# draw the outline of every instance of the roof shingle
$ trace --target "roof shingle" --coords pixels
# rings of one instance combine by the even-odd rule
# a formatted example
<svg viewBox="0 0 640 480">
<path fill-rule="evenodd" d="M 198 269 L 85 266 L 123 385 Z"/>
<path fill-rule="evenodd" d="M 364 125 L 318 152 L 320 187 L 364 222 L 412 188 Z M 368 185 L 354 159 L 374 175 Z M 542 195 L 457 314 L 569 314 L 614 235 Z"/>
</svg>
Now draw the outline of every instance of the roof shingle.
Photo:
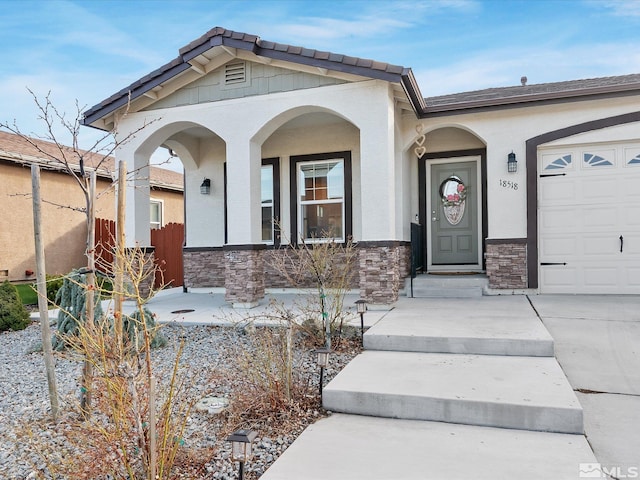
<svg viewBox="0 0 640 480">
<path fill-rule="evenodd" d="M 564 98 L 576 96 L 592 95 L 617 91 L 635 90 L 640 89 L 640 74 L 632 74 L 628 75 L 594 78 L 548 83 L 492 88 L 424 98 L 428 109 L 437 109 L 441 110 L 463 106 L 484 105 L 507 103 L 515 103 L 527 101 L 534 101 L 555 98 Z"/>
</svg>

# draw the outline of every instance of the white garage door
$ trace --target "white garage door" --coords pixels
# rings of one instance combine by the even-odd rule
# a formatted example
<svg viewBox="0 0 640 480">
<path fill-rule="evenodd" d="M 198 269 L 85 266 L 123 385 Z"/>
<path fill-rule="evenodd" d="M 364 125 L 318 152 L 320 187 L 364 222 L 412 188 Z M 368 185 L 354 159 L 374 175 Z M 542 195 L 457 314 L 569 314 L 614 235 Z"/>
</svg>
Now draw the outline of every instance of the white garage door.
<svg viewBox="0 0 640 480">
<path fill-rule="evenodd" d="M 539 235 L 540 289 L 543 293 L 640 294 L 640 143 L 606 145 L 580 145 L 539 151 L 538 205 Z"/>
</svg>

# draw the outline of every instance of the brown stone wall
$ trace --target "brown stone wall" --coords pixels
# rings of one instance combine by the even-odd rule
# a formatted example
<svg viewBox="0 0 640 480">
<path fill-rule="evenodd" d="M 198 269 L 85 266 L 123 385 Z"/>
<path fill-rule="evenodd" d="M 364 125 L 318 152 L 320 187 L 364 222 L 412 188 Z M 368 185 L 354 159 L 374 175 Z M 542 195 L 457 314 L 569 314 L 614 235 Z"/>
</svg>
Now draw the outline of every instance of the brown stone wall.
<svg viewBox="0 0 640 480">
<path fill-rule="evenodd" d="M 402 245 L 398 247 L 399 251 L 399 272 L 400 288 L 402 288 L 405 278 L 409 277 L 411 273 L 411 245 Z"/>
<path fill-rule="evenodd" d="M 225 261 L 225 299 L 230 302 L 234 303 L 253 304 L 265 296 L 265 286 L 264 261 L 263 256 L 264 250 L 260 249 L 247 249 L 235 250 L 229 249 L 224 251 Z"/>
<path fill-rule="evenodd" d="M 527 262 L 526 239 L 516 239 L 512 240 L 505 240 L 495 241 L 487 240 L 485 257 L 486 261 L 486 271 L 489 281 L 489 287 L 496 289 L 514 289 L 527 288 Z"/>
<path fill-rule="evenodd" d="M 286 261 L 293 261 L 296 257 L 289 248 L 270 249 L 264 252 L 265 284 L 266 288 L 312 288 L 316 286 L 316 282 L 313 276 L 310 272 L 296 279 L 293 285 L 281 272 L 286 266 Z M 359 248 L 356 252 L 356 258 L 353 264 L 353 272 L 351 276 L 351 283 L 350 288 L 358 288 L 359 284 L 357 255 L 359 252 Z M 346 260 L 344 254 L 340 253 L 336 255 L 336 261 L 344 264 Z"/>
<path fill-rule="evenodd" d="M 142 278 L 137 288 L 134 288 L 131 275 L 125 271 L 124 278 L 125 290 L 131 294 L 127 295 L 131 298 L 135 298 L 137 291 L 142 299 L 148 298 L 152 290 L 155 278 L 152 269 L 154 269 L 154 254 L 153 247 L 138 249 L 127 249 L 125 261 L 131 264 L 125 268 L 127 269 L 131 268 L 132 276 Z"/>
<path fill-rule="evenodd" d="M 283 257 L 288 256 L 289 249 L 283 248 L 281 249 L 274 249 L 266 250 L 263 255 L 264 261 L 265 283 L 265 288 L 291 288 L 292 286 L 286 277 L 281 273 Z M 310 282 L 304 282 L 306 286 L 311 287 L 314 285 Z"/>
<path fill-rule="evenodd" d="M 261 250 L 185 249 L 184 254 L 185 286 L 193 288 L 202 287 L 225 287 L 227 291 L 227 300 L 240 303 L 251 303 L 263 297 L 265 288 L 311 288 L 315 286 L 315 281 L 311 275 L 305 275 L 293 284 L 280 272 L 279 259 L 286 257 L 293 258 L 288 248 Z M 359 288 L 361 297 L 372 303 L 387 304 L 395 302 L 405 279 L 410 273 L 410 246 L 393 244 L 380 246 L 361 245 L 356 248 L 357 256 L 353 266 L 351 288 Z M 341 261 L 339 255 L 336 261 Z"/>
<path fill-rule="evenodd" d="M 221 249 L 204 249 L 200 250 L 194 249 L 186 249 L 183 251 L 184 273 L 184 285 L 188 288 L 215 287 L 225 287 L 225 258 L 224 253 Z"/>
<path fill-rule="evenodd" d="M 360 297 L 374 304 L 389 304 L 397 301 L 401 277 L 401 258 L 405 256 L 401 252 L 404 247 L 392 245 L 393 246 L 370 246 L 362 247 L 359 253 L 360 279 Z"/>
</svg>

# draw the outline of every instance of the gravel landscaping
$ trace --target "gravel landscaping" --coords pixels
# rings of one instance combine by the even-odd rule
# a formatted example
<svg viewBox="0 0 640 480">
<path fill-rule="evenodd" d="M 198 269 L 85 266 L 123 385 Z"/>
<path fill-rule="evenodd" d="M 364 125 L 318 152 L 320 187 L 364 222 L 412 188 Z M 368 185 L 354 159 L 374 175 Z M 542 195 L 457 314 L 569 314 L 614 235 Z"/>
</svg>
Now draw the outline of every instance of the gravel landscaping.
<svg viewBox="0 0 640 480">
<path fill-rule="evenodd" d="M 62 410 L 61 418 L 55 423 L 49 419 L 49 401 L 42 354 L 37 347 L 40 340 L 40 326 L 35 322 L 24 331 L 0 333 L 0 426 L 0 478 L 9 480 L 47 478 L 58 462 L 68 463 L 70 459 L 79 464 L 95 460 L 82 457 L 82 446 L 74 443 L 73 431 L 80 425 L 78 412 L 79 382 L 82 366 L 82 360 L 69 353 L 56 353 L 56 375 Z M 328 413 L 321 409 L 318 393 L 318 370 L 310 343 L 299 340 L 294 342 L 293 370 L 303 395 L 284 411 L 271 411 L 263 406 L 255 412 L 231 408 L 219 414 L 193 410 L 187 420 L 185 431 L 180 443 L 184 445 L 177 458 L 174 478 L 195 479 L 237 479 L 237 465 L 230 461 L 230 447 L 225 439 L 231 428 L 250 428 L 257 431 L 254 459 L 246 465 L 245 479 L 257 479 L 296 438 L 306 426 Z M 238 366 L 253 354 L 255 333 L 236 326 L 228 327 L 200 326 L 182 327 L 168 323 L 161 329 L 168 342 L 167 346 L 153 351 L 153 363 L 161 391 L 171 373 L 179 343 L 184 339 L 184 348 L 180 363 L 180 372 L 192 400 L 210 395 L 229 398 L 232 403 L 245 386 Z M 344 340 L 331 359 L 331 364 L 325 373 L 325 381 L 329 380 L 359 352 L 359 339 L 357 335 L 355 340 Z M 56 478 L 82 478 L 67 474 Z M 252 402 L 244 396 L 244 406 Z"/>
</svg>

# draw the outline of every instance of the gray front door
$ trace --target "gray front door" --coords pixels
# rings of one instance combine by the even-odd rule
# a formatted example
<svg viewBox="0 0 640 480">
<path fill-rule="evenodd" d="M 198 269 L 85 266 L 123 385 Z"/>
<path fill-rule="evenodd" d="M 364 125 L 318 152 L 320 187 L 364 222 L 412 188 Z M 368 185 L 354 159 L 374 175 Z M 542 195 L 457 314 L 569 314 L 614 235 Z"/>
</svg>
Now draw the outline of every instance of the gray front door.
<svg viewBox="0 0 640 480">
<path fill-rule="evenodd" d="M 478 210 L 477 200 L 479 186 L 476 161 L 465 161 L 449 163 L 434 163 L 430 165 L 430 193 L 431 264 L 435 266 L 460 265 L 479 265 L 478 248 Z"/>
</svg>

